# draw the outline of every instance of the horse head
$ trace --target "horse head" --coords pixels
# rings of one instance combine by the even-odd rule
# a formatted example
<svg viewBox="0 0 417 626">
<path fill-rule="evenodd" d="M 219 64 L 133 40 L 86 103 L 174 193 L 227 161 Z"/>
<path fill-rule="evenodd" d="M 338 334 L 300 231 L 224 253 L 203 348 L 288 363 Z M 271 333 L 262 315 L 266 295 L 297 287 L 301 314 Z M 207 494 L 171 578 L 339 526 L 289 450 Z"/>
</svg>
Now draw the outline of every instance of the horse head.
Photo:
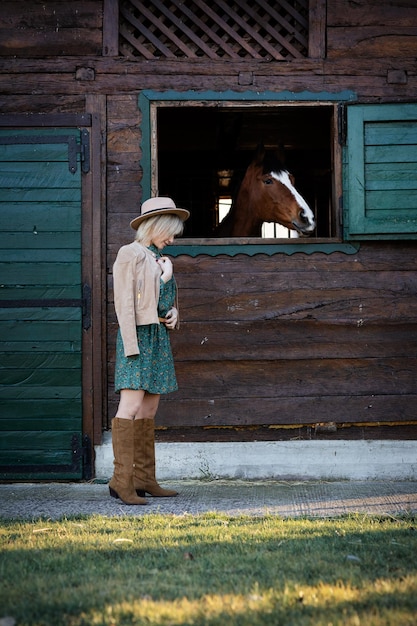
<svg viewBox="0 0 417 626">
<path fill-rule="evenodd" d="M 284 167 L 282 162 L 276 153 L 266 152 L 264 148 L 260 145 L 253 160 L 247 169 L 229 216 L 230 231 L 228 235 L 237 237 L 248 236 L 260 236 L 263 222 L 277 222 L 290 230 L 294 231 L 303 236 L 308 236 L 313 232 L 316 226 L 314 215 L 307 203 L 294 186 L 294 178 Z"/>
</svg>

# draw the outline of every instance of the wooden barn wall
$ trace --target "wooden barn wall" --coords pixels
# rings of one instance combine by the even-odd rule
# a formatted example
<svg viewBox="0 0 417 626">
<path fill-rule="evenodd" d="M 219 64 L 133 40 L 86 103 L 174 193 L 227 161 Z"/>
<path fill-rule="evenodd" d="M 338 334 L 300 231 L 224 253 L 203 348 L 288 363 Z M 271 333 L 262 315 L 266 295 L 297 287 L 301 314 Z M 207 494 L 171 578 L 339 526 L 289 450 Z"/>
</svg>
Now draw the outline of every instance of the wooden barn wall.
<svg viewBox="0 0 417 626">
<path fill-rule="evenodd" d="M 182 329 L 172 334 L 180 390 L 163 400 L 158 417 L 159 437 L 165 441 L 324 438 L 416 438 L 417 313 L 416 280 L 417 242 L 363 242 L 356 254 L 312 254 L 200 257 L 179 256 L 174 262 L 180 290 Z M 416 102 L 417 89 L 417 10 L 415 2 L 384 0 L 333 0 L 327 3 L 326 29 L 314 45 L 314 58 L 283 63 L 249 60 L 228 62 L 167 60 L 143 61 L 117 57 L 114 20 L 107 20 L 103 37 L 103 16 L 116 5 L 110 0 L 3 1 L 0 28 L 0 113 L 36 114 L 89 113 L 98 115 L 104 148 L 102 171 L 94 173 L 102 185 L 102 210 L 107 228 L 100 234 L 107 246 L 107 318 L 107 359 L 102 376 L 108 375 L 108 413 L 94 417 L 107 428 L 118 402 L 113 391 L 114 346 L 116 326 L 112 300 L 111 268 L 118 248 L 132 238 L 128 223 L 137 212 L 141 199 L 141 114 L 137 107 L 140 90 L 197 90 L 355 92 L 360 102 Z M 309 4 L 317 17 L 325 16 L 326 2 L 315 0 Z"/>
<path fill-rule="evenodd" d="M 180 389 L 164 403 L 160 412 L 160 426 L 176 428 L 178 439 L 190 437 L 205 440 L 337 438 L 415 437 L 417 349 L 417 303 L 416 244 L 363 244 L 357 254 L 304 254 L 264 256 L 176 258 L 176 269 L 180 283 L 183 326 L 172 336 Z"/>
</svg>

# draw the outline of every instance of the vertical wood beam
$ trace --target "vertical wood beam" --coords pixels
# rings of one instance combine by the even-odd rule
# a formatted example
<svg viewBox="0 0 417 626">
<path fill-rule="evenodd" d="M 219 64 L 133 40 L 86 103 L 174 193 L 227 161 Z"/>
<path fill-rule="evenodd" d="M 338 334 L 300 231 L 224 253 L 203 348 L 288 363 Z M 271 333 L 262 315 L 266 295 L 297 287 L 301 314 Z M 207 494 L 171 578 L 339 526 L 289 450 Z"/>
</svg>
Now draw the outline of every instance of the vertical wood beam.
<svg viewBox="0 0 417 626">
<path fill-rule="evenodd" d="M 105 270 L 106 236 L 106 171 L 105 146 L 106 112 L 106 96 L 87 94 L 86 99 L 86 112 L 91 113 L 91 147 L 90 172 L 86 176 L 86 193 L 88 197 L 84 199 L 86 204 L 83 216 L 83 279 L 88 280 L 91 288 L 91 326 L 89 330 L 90 336 L 85 342 L 86 356 L 88 366 L 86 374 L 87 378 L 83 378 L 83 382 L 86 386 L 83 394 L 85 403 L 83 413 L 84 433 L 89 435 L 93 444 L 100 444 L 107 406 L 106 345 L 107 341 L 106 324 L 106 274 Z"/>
<path fill-rule="evenodd" d="M 308 50 L 308 54 L 309 58 L 318 59 L 322 58 L 324 59 L 326 55 L 326 27 L 327 5 L 327 0 L 309 0 L 309 27 Z"/>
<path fill-rule="evenodd" d="M 103 56 L 119 56 L 119 0 L 103 0 L 103 33 L 102 52 Z"/>
</svg>

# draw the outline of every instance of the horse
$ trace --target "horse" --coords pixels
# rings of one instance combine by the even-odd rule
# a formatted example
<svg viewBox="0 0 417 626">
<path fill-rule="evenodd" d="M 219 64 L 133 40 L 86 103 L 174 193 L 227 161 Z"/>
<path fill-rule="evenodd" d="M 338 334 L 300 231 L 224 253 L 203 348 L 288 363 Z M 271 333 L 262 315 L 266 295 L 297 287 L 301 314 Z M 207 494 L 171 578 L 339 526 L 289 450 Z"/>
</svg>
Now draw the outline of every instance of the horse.
<svg viewBox="0 0 417 626">
<path fill-rule="evenodd" d="M 229 212 L 215 230 L 215 237 L 260 237 L 263 222 L 277 222 L 290 230 L 295 232 L 295 236 L 308 236 L 313 232 L 316 226 L 314 215 L 307 203 L 294 186 L 294 178 L 284 167 L 283 163 L 278 154 L 269 152 L 261 145 L 258 148 L 252 161 L 248 167 Z"/>
</svg>

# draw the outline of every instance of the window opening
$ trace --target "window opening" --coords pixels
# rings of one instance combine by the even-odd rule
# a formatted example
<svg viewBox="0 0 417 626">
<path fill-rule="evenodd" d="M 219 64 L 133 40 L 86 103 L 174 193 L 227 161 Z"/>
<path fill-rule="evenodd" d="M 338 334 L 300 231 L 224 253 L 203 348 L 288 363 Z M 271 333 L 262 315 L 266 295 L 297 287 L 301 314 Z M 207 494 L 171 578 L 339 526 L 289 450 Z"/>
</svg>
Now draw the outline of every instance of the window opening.
<svg viewBox="0 0 417 626">
<path fill-rule="evenodd" d="M 178 205 L 188 208 L 191 212 L 184 238 L 205 238 L 216 237 L 216 228 L 230 208 L 233 199 L 244 175 L 260 143 L 268 150 L 284 156 L 285 166 L 295 178 L 295 187 L 313 211 L 317 225 L 312 237 L 317 238 L 337 237 L 334 178 L 335 168 L 333 162 L 334 144 L 334 104 L 275 104 L 271 106 L 235 106 L 230 103 L 221 106 L 217 103 L 158 102 L 154 106 L 155 142 L 153 148 L 154 173 L 152 183 L 152 192 L 173 197 Z M 292 238 L 296 233 L 276 222 L 265 221 L 262 227 L 262 238 Z"/>
</svg>

